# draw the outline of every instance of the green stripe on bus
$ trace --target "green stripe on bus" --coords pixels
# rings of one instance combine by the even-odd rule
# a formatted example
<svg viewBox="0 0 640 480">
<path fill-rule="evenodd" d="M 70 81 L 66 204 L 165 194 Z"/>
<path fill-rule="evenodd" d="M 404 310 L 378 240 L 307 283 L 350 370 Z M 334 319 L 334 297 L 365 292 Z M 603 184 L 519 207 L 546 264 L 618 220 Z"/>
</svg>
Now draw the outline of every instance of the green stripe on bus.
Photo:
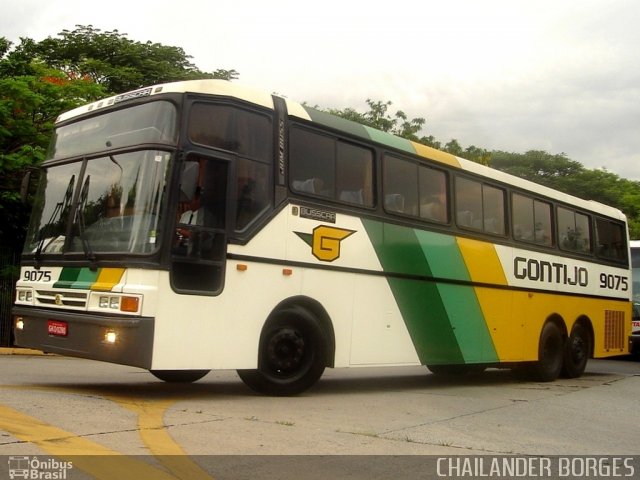
<svg viewBox="0 0 640 480">
<path fill-rule="evenodd" d="M 409 140 L 372 128 L 364 126 L 368 134 L 369 138 L 375 142 L 412 154 L 416 154 L 416 150 L 413 145 Z"/>
<path fill-rule="evenodd" d="M 351 121 L 308 107 L 304 107 L 313 122 L 317 123 L 330 128 L 351 134 L 351 135 L 376 142 L 412 154 L 416 154 L 416 150 L 411 141 L 391 134 L 387 132 L 382 131 Z"/>
<path fill-rule="evenodd" d="M 365 127 L 357 123 L 308 107 L 304 107 L 312 121 L 333 129 L 348 133 L 355 136 L 366 139 L 370 138 Z"/>
<path fill-rule="evenodd" d="M 438 288 L 459 346 L 463 355 L 465 362 L 498 362 L 499 360 L 491 335 L 489 331 L 478 299 L 472 286 L 439 283 Z M 415 232 L 434 277 L 471 282 L 472 280 L 457 242 L 454 236 L 425 231 L 416 230 Z"/>
<path fill-rule="evenodd" d="M 434 282 L 403 278 L 402 275 L 421 275 L 427 277 L 432 277 L 431 270 L 413 229 L 383 223 L 381 228 L 378 222 L 363 220 L 363 223 L 385 272 L 390 274 L 387 279 L 404 320 L 421 363 L 463 363 L 464 359 L 453 330 L 438 287 Z"/>
<path fill-rule="evenodd" d="M 80 273 L 81 268 L 69 267 L 64 267 L 61 272 L 58 281 L 52 286 L 55 288 L 71 288 L 71 286 L 77 279 Z"/>
<path fill-rule="evenodd" d="M 98 269 L 92 271 L 88 268 L 82 268 L 77 279 L 70 288 L 77 289 L 84 289 L 88 290 L 97 280 L 99 273 Z"/>
<path fill-rule="evenodd" d="M 450 364 L 470 362 L 496 362 L 498 358 L 479 303 L 472 286 L 452 283 L 436 283 L 432 278 L 439 278 L 464 282 L 471 280 L 454 236 L 432 233 L 394 225 L 365 220 L 363 222 L 385 272 L 389 274 L 387 279 L 407 327 L 421 362 L 428 364 Z M 405 275 L 424 278 L 401 278 Z"/>
<path fill-rule="evenodd" d="M 54 288 L 81 289 L 90 289 L 91 285 L 98 279 L 99 270 L 92 271 L 88 268 L 64 267 L 57 282 L 54 284 Z"/>
</svg>

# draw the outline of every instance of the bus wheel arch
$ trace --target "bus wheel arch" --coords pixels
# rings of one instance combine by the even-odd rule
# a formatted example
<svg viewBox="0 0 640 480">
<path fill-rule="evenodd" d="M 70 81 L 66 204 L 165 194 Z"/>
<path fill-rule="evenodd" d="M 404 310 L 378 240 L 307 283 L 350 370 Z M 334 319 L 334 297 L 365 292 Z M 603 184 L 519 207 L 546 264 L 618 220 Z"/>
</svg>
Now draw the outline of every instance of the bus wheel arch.
<svg viewBox="0 0 640 480">
<path fill-rule="evenodd" d="M 562 372 L 562 376 L 566 378 L 576 378 L 581 376 L 585 370 L 588 359 L 593 356 L 594 334 L 592 324 L 588 317 L 582 316 L 576 320 L 567 338 L 565 343 Z"/>
<path fill-rule="evenodd" d="M 281 396 L 295 395 L 309 388 L 319 379 L 327 365 L 333 362 L 331 355 L 333 342 L 332 327 L 329 332 L 321 313 L 313 303 L 297 301 L 285 301 L 276 307 L 268 317 L 262 329 L 258 349 L 258 368 L 253 370 L 238 370 L 238 374 L 245 384 L 258 393 Z"/>
</svg>

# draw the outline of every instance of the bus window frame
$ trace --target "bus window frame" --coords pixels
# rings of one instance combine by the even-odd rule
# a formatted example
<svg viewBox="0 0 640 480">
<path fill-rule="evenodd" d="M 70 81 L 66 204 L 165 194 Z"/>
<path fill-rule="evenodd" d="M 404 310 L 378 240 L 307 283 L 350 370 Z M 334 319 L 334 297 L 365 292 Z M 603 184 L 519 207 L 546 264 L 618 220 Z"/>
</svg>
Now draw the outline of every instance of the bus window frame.
<svg viewBox="0 0 640 480">
<path fill-rule="evenodd" d="M 326 130 L 298 122 L 289 122 L 287 129 L 287 187 L 289 194 L 295 197 L 300 196 L 304 198 L 310 198 L 319 203 L 327 203 L 342 208 L 365 210 L 372 212 L 378 209 L 378 161 L 379 155 L 375 146 L 343 135 L 338 135 Z M 293 133 L 296 129 L 305 133 L 325 138 L 333 143 L 333 173 L 332 184 L 333 194 L 325 195 L 309 191 L 304 187 L 296 187 L 293 183 L 299 181 L 294 176 L 297 166 L 300 162 L 293 151 L 294 146 Z M 338 153 L 340 144 L 357 148 L 370 153 L 370 177 L 371 185 L 369 193 L 371 200 L 370 204 L 363 201 L 362 203 L 343 200 L 339 198 L 338 186 L 339 182 L 337 176 L 339 161 Z M 363 191 L 363 198 L 368 197 Z M 309 178 L 305 182 L 313 179 Z"/>
<path fill-rule="evenodd" d="M 277 112 L 233 97 L 204 95 L 200 94 L 188 94 L 183 105 L 181 136 L 183 157 L 196 153 L 207 156 L 216 156 L 229 159 L 230 163 L 227 196 L 227 234 L 228 243 L 243 245 L 249 242 L 275 214 L 275 189 L 276 185 L 275 174 L 278 144 L 276 140 L 278 131 Z M 199 104 L 204 104 L 231 108 L 267 118 L 270 128 L 268 138 L 271 143 L 267 158 L 263 159 L 215 146 L 194 142 L 190 135 L 190 118 L 192 107 Z M 237 229 L 238 189 L 238 169 L 237 163 L 239 159 L 267 166 L 267 178 L 264 179 L 267 192 L 267 205 L 259 212 L 241 229 Z"/>
<path fill-rule="evenodd" d="M 458 229 L 479 237 L 486 236 L 508 240 L 512 239 L 511 230 L 511 222 L 509 218 L 511 203 L 509 199 L 509 187 L 510 186 L 486 181 L 485 177 L 465 174 L 461 174 L 457 171 L 453 176 L 453 185 L 451 195 L 453 199 L 452 221 Z M 468 226 L 463 224 L 459 221 L 459 209 L 458 211 L 459 199 L 457 194 L 458 182 L 460 180 L 468 181 L 476 183 L 480 186 L 480 193 L 481 203 L 480 207 L 482 215 L 482 225 L 479 227 Z M 491 231 L 486 229 L 485 208 L 484 203 L 485 195 L 484 186 L 500 191 L 502 194 L 502 224 L 503 228 L 501 233 Z"/>
</svg>

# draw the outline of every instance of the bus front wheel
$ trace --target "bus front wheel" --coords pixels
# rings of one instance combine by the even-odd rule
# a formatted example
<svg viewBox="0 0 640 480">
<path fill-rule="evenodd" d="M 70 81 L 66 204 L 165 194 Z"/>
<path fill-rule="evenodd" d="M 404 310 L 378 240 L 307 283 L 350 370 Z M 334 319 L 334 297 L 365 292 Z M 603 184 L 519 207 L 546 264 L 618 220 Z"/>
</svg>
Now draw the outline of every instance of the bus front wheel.
<svg viewBox="0 0 640 480">
<path fill-rule="evenodd" d="M 210 372 L 210 370 L 150 370 L 150 372 L 157 378 L 169 383 L 191 383 L 200 379 Z"/>
<path fill-rule="evenodd" d="M 258 356 L 258 368 L 254 370 L 238 370 L 238 374 L 245 384 L 258 393 L 279 396 L 288 396 L 300 393 L 312 386 L 321 377 L 326 365 L 326 336 L 314 316 L 307 310 L 298 306 L 291 306 L 275 312 L 264 327 L 261 335 Z"/>
</svg>

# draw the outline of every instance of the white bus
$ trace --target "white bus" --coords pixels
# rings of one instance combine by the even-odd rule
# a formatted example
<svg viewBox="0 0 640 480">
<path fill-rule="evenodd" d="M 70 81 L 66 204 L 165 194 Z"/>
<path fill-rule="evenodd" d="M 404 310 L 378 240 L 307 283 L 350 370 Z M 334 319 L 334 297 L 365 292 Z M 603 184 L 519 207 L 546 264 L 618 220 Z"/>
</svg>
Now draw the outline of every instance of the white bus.
<svg viewBox="0 0 640 480">
<path fill-rule="evenodd" d="M 24 250 L 13 315 L 16 344 L 50 352 L 141 367 L 166 381 L 196 381 L 212 369 L 236 369 L 244 382 L 259 393 L 294 395 L 314 385 L 326 367 L 424 365 L 437 374 L 465 373 L 490 367 L 514 367 L 542 381 L 581 375 L 590 356 L 603 357 L 627 352 L 631 321 L 631 276 L 626 218 L 619 210 L 563 194 L 440 151 L 305 107 L 292 101 L 223 81 L 205 80 L 158 85 L 102 100 L 60 115 L 43 170 Z"/>
</svg>

